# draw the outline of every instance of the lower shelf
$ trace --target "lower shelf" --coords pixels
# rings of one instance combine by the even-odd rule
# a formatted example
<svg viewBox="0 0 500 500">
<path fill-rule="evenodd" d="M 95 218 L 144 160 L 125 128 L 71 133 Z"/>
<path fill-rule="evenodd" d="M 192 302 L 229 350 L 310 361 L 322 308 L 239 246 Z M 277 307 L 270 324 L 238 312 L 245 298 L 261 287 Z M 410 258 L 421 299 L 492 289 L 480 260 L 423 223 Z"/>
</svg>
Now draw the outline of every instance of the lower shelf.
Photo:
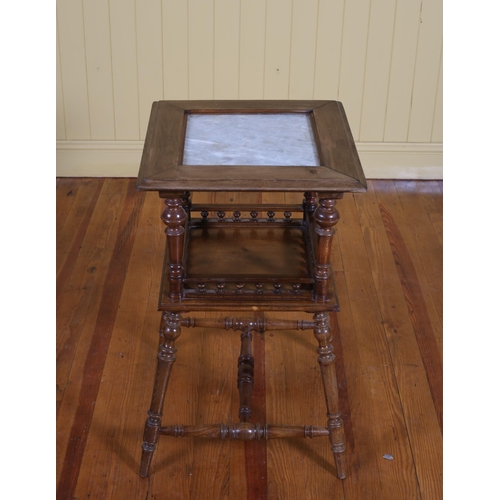
<svg viewBox="0 0 500 500">
<path fill-rule="evenodd" d="M 314 248 L 305 223 L 299 219 L 287 222 L 208 223 L 204 224 L 198 219 L 188 224 L 184 249 L 183 297 L 174 301 L 169 295 L 168 264 L 168 249 L 166 245 L 159 309 L 163 311 L 181 312 L 198 310 L 213 311 L 297 311 L 314 312 L 339 310 L 332 277 L 328 298 L 323 301 L 317 301 L 314 296 Z"/>
<path fill-rule="evenodd" d="M 296 281 L 313 283 L 310 252 L 304 226 L 287 226 L 276 223 L 258 224 L 247 223 L 245 227 L 236 227 L 229 222 L 226 227 L 194 227 L 189 232 L 187 243 L 186 268 L 186 279 L 195 281 L 198 279 L 206 281 L 213 280 L 253 280 L 264 279 L 272 281 Z"/>
</svg>

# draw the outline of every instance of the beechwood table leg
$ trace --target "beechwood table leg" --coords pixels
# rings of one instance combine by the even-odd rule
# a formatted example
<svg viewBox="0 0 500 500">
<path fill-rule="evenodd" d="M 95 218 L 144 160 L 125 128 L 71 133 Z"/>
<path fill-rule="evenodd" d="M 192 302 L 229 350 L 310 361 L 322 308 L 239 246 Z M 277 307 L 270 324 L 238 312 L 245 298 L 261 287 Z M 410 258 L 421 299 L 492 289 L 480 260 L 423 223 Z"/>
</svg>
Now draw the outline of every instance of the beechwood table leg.
<svg viewBox="0 0 500 500">
<path fill-rule="evenodd" d="M 314 315 L 315 324 L 314 335 L 320 345 L 317 349 L 326 402 L 327 410 L 329 436 L 332 450 L 334 455 L 338 478 L 343 479 L 346 477 L 345 442 L 343 423 L 341 416 L 338 394 L 338 388 L 334 362 L 335 356 L 333 351 L 332 340 L 329 318 L 329 313 L 318 313 Z"/>
<path fill-rule="evenodd" d="M 142 447 L 142 454 L 140 468 L 140 477 L 147 477 L 149 473 L 149 469 L 160 431 L 165 396 L 172 367 L 176 359 L 176 350 L 175 341 L 179 336 L 181 332 L 180 322 L 181 318 L 180 314 L 172 313 L 163 313 L 162 318 L 161 327 L 163 327 L 162 338 L 159 348 L 154 386 L 151 404 L 145 424 L 144 435 L 144 441 Z"/>
</svg>

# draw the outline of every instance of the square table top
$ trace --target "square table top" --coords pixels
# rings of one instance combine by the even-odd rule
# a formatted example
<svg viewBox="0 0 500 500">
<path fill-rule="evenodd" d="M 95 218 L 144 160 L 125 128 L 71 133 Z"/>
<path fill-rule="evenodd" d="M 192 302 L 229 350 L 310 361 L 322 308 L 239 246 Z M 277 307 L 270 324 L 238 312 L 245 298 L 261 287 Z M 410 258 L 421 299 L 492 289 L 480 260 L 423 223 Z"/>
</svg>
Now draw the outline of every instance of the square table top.
<svg viewBox="0 0 500 500">
<path fill-rule="evenodd" d="M 337 101 L 249 100 L 213 100 L 209 101 L 158 101 L 153 103 L 137 183 L 137 189 L 167 192 L 184 191 L 283 191 L 362 192 L 366 190 L 366 181 L 342 104 Z"/>
</svg>

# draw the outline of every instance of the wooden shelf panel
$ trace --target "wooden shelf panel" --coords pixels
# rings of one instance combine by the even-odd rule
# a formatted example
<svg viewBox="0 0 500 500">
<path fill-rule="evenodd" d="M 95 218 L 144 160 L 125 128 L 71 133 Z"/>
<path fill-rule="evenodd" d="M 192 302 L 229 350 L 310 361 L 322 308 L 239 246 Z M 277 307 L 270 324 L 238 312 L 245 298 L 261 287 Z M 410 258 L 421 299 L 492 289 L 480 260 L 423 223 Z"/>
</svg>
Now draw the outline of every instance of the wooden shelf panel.
<svg viewBox="0 0 500 500">
<path fill-rule="evenodd" d="M 296 280 L 313 282 L 305 231 L 303 226 L 288 227 L 272 223 L 233 227 L 230 223 L 223 227 L 204 228 L 194 227 L 190 230 L 187 243 L 186 272 L 186 281 L 201 279 L 213 280 L 219 278 L 223 281 L 231 277 L 233 282 L 241 278 L 252 281 L 264 280 L 269 281 L 285 279 L 289 282 Z"/>
<path fill-rule="evenodd" d="M 184 260 L 184 295 L 181 300 L 173 300 L 169 297 L 168 262 L 168 246 L 165 247 L 164 268 L 158 310 L 179 311 L 211 310 L 216 311 L 228 310 L 243 311 L 272 310 L 291 311 L 302 310 L 311 312 L 339 310 L 333 278 L 327 301 L 316 301 L 313 294 L 313 264 L 314 260 L 313 247 L 309 235 L 310 228 L 306 221 L 295 220 L 291 223 L 258 221 L 260 223 L 212 223 L 195 219 L 188 224 L 186 236 Z"/>
</svg>

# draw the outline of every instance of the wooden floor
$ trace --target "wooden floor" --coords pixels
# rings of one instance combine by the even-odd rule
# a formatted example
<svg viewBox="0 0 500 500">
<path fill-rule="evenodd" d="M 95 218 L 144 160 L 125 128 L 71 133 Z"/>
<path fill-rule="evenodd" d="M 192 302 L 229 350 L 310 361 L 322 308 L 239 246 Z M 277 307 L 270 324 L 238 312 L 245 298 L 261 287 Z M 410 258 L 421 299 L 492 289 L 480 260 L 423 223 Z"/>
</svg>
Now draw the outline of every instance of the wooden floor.
<svg viewBox="0 0 500 500">
<path fill-rule="evenodd" d="M 155 193 L 138 193 L 132 179 L 57 179 L 57 463 L 58 499 L 231 499 L 259 499 L 434 500 L 442 498 L 442 187 L 441 181 L 372 181 L 366 194 L 345 196 L 337 205 L 341 216 L 332 252 L 332 265 L 342 312 L 331 317 L 340 332 L 335 341 L 342 413 L 347 437 L 348 477 L 342 481 L 333 476 L 333 459 L 327 438 L 242 443 L 161 437 L 148 480 L 138 476 L 143 426 L 151 395 L 158 340 L 159 314 L 156 310 L 164 239 L 160 200 Z M 163 424 L 237 422 L 236 360 L 239 353 L 239 333 L 205 329 L 185 329 L 179 338 L 177 358 L 167 395 Z M 311 332 L 289 331 L 255 335 L 256 381 L 253 395 L 254 421 L 287 424 L 326 425 L 326 411 L 317 361 L 316 342 Z M 244 193 L 233 196 L 239 202 L 300 202 L 303 196 Z M 207 193 L 197 193 L 198 200 L 207 202 Z M 230 202 L 228 193 L 216 200 Z M 305 317 L 288 313 L 289 319 Z"/>
</svg>

